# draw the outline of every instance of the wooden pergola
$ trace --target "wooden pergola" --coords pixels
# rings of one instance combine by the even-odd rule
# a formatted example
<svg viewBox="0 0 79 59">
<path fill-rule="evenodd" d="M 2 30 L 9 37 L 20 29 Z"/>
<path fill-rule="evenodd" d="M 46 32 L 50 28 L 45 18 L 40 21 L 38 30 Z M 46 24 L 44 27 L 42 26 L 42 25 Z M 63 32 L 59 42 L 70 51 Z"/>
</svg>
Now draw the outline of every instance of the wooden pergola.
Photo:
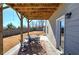
<svg viewBox="0 0 79 59">
<path fill-rule="evenodd" d="M 3 6 L 2 8 L 0 4 L 0 8 L 2 14 L 2 10 L 10 7 L 14 9 L 15 10 L 17 15 L 18 15 L 19 18 L 21 23 L 20 22 L 21 26 L 21 43 L 23 40 L 23 19 L 25 16 L 28 20 L 28 35 L 29 37 L 29 23 L 30 21 L 29 20 L 48 20 L 59 8 L 60 7 L 64 5 L 60 3 L 7 3 L 8 6 L 4 7 Z M 0 29 L 2 28 L 2 25 L 0 25 Z M 21 15 L 20 17 L 18 13 L 22 14 Z M 0 24 L 2 24 L 2 20 L 0 20 L 1 23 Z M 2 15 L 0 18 L 1 19 L 2 19 Z M 0 31 L 1 31 L 2 30 L 0 30 Z"/>
<path fill-rule="evenodd" d="M 23 26 L 23 19 L 22 21 L 23 17 L 26 17 L 28 20 L 28 37 L 29 35 L 29 29 L 30 31 L 29 24 L 29 20 L 48 20 L 51 16 L 58 8 L 61 4 L 57 3 L 26 3 L 28 4 L 21 3 L 17 4 L 19 3 L 15 4 L 6 4 L 8 5 L 16 11 L 17 15 L 18 15 L 21 22 L 21 38 L 23 41 L 23 28 L 22 30 Z M 17 12 L 19 12 L 21 15 L 21 17 L 19 16 Z M 21 42 L 22 42 L 22 41 L 21 40 Z"/>
<path fill-rule="evenodd" d="M 7 4 L 10 6 L 20 13 L 21 14 L 26 17 L 28 18 L 26 19 L 34 20 L 32 19 L 37 19 L 38 20 L 39 19 L 44 20 L 48 20 L 51 15 L 56 11 L 60 4 L 58 3 L 28 3 L 26 4 Z"/>
</svg>

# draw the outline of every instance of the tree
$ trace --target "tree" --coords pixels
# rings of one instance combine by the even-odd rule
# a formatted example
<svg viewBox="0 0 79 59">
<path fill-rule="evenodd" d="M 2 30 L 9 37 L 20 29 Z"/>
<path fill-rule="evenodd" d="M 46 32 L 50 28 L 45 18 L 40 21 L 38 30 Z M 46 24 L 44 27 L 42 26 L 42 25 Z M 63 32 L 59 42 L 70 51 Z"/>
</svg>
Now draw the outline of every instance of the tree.
<svg viewBox="0 0 79 59">
<path fill-rule="evenodd" d="M 18 30 L 19 29 L 22 27 L 18 26 Z"/>
<path fill-rule="evenodd" d="M 10 23 L 7 25 L 7 29 L 11 29 L 12 30 L 16 28 L 12 23 Z"/>
</svg>

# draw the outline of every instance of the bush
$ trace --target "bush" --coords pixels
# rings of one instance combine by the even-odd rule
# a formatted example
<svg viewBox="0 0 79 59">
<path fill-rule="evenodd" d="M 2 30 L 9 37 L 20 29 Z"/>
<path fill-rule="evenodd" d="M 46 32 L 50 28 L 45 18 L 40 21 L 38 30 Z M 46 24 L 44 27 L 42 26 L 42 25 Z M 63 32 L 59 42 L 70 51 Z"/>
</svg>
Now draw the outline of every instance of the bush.
<svg viewBox="0 0 79 59">
<path fill-rule="evenodd" d="M 36 29 L 37 28 L 34 27 L 30 28 L 30 31 L 36 31 Z"/>
</svg>

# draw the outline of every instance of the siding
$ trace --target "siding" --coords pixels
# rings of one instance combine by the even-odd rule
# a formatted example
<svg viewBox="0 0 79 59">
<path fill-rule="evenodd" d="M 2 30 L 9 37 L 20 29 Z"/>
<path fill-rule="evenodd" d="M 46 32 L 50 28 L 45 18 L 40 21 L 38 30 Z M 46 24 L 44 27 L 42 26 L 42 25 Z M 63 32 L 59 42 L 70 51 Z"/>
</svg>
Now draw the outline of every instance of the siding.
<svg viewBox="0 0 79 59">
<path fill-rule="evenodd" d="M 70 4 L 66 10 L 68 12 L 72 12 L 71 18 L 69 19 L 65 19 L 65 50 L 64 48 L 65 54 L 71 54 L 75 55 L 79 54 L 79 4 Z"/>
<path fill-rule="evenodd" d="M 52 15 L 48 20 L 47 24 L 48 28 L 48 31 L 47 36 L 52 45 L 56 48 L 58 48 L 59 44 L 59 39 L 56 39 L 56 20 L 63 15 L 64 15 L 65 11 L 64 5 L 65 6 L 63 3 L 57 10 L 53 15 L 52 13 Z"/>
<path fill-rule="evenodd" d="M 54 29 L 55 25 L 52 24 L 54 24 L 53 20 L 52 23 L 50 23 L 52 22 L 47 20 L 47 28 L 48 26 L 47 31 L 47 36 L 49 39 L 49 40 L 54 47 L 56 47 L 56 43 L 55 32 L 55 27 Z"/>
<path fill-rule="evenodd" d="M 60 20 L 57 20 L 56 23 L 56 35 L 57 47 L 58 49 L 60 46 Z"/>
</svg>

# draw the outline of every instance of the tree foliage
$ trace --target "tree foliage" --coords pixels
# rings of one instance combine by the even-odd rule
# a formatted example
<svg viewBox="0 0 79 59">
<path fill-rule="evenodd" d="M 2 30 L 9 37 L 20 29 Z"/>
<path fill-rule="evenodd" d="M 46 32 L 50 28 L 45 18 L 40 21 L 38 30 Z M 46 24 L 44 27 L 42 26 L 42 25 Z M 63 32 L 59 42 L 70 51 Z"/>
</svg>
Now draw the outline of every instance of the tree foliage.
<svg viewBox="0 0 79 59">
<path fill-rule="evenodd" d="M 10 22 L 7 26 L 7 29 L 15 29 L 16 27 L 11 23 Z"/>
</svg>

